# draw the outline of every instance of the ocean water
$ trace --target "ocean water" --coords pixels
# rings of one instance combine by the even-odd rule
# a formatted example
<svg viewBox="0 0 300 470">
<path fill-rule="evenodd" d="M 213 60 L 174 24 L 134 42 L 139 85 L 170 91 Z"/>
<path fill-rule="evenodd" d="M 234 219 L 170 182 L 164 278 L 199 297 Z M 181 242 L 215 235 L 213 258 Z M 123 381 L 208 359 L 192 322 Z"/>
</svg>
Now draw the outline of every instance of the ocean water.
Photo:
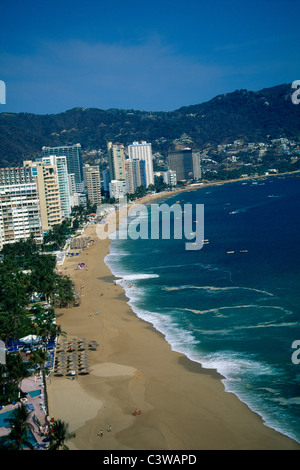
<svg viewBox="0 0 300 470">
<path fill-rule="evenodd" d="M 118 239 L 118 232 L 112 241 L 110 253 L 105 261 L 126 292 L 131 307 L 138 316 L 153 324 L 156 329 L 164 334 L 173 349 L 208 368 L 214 368 L 222 374 L 226 391 L 233 392 L 254 411 L 260 414 L 267 425 L 300 442 L 300 365 L 291 358 L 297 351 L 291 344 L 300 338 L 300 177 L 290 175 L 223 184 L 177 194 L 169 198 L 159 200 L 154 203 L 180 204 L 183 210 L 185 204 L 204 204 L 204 236 L 208 241 L 201 250 L 185 250 L 185 239 Z M 147 207 L 150 215 L 152 208 L 150 203 Z M 129 217 L 128 224 L 133 222 Z"/>
</svg>

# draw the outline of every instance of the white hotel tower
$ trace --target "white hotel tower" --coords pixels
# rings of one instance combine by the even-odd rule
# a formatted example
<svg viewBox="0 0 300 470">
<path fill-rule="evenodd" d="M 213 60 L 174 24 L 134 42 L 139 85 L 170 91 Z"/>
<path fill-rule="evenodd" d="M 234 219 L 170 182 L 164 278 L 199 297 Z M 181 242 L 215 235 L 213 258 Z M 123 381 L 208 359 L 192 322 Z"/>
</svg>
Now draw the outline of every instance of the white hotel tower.
<svg viewBox="0 0 300 470">
<path fill-rule="evenodd" d="M 150 184 L 154 184 L 153 166 L 152 147 L 151 143 L 148 143 L 144 141 L 139 142 L 135 142 L 128 146 L 128 152 L 130 160 L 137 159 L 145 161 L 146 177 L 146 184 L 147 188 Z"/>
</svg>

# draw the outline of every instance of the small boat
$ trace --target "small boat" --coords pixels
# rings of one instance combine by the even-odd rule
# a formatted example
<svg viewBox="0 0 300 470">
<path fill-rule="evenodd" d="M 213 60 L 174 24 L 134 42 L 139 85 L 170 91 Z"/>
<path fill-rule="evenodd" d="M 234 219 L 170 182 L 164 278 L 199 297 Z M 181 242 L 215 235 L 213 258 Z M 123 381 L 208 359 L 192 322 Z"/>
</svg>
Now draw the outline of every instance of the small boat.
<svg viewBox="0 0 300 470">
<path fill-rule="evenodd" d="M 233 251 L 227 251 L 228 254 L 233 254 L 235 252 Z"/>
<path fill-rule="evenodd" d="M 248 250 L 240 250 L 240 253 L 244 253 L 248 252 Z"/>
</svg>

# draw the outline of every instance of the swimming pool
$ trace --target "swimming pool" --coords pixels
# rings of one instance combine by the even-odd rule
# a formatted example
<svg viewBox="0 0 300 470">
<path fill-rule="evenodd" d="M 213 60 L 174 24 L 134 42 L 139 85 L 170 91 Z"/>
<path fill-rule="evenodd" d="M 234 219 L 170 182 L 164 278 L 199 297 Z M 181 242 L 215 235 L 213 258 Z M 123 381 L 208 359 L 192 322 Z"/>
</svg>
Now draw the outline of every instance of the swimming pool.
<svg viewBox="0 0 300 470">
<path fill-rule="evenodd" d="M 9 427 L 9 423 L 6 421 L 5 420 L 13 416 L 12 414 L 14 410 L 10 410 L 6 412 L 0 414 L 0 427 L 10 428 Z M 40 447 L 34 435 L 31 431 L 29 431 L 27 436 L 29 441 L 35 448 L 39 448 Z"/>
<path fill-rule="evenodd" d="M 9 428 L 9 423 L 6 421 L 5 420 L 11 417 L 12 414 L 14 410 L 11 410 L 0 414 L 0 427 L 5 427 Z"/>
<path fill-rule="evenodd" d="M 41 390 L 40 390 L 36 389 L 38 390 L 29 391 L 28 393 L 31 397 L 35 397 L 41 394 Z"/>
</svg>

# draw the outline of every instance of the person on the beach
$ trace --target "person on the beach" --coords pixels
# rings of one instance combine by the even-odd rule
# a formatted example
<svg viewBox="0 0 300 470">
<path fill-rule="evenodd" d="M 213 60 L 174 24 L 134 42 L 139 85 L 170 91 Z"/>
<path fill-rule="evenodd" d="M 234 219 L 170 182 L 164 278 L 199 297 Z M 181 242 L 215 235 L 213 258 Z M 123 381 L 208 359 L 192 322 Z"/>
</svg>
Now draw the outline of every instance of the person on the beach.
<svg viewBox="0 0 300 470">
<path fill-rule="evenodd" d="M 101 428 L 100 432 L 100 436 L 103 437 L 103 432 Z"/>
</svg>

